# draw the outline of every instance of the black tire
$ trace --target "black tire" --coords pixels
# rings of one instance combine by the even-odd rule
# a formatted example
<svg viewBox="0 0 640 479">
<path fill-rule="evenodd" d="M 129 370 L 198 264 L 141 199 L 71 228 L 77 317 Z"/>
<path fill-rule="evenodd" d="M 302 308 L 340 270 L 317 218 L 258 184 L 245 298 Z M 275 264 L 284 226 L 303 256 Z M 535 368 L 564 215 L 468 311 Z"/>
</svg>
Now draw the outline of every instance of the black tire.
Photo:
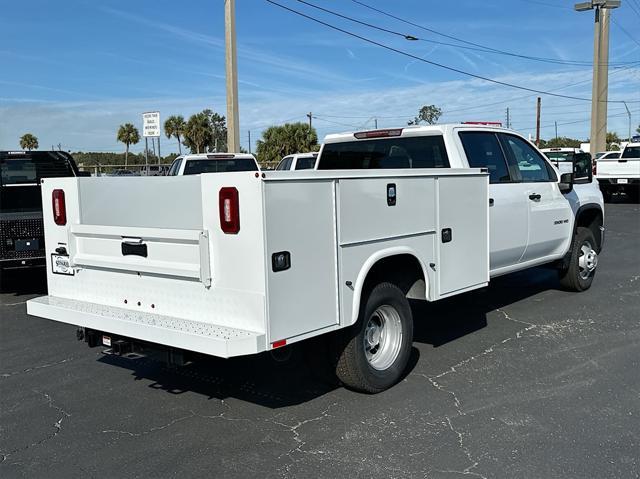
<svg viewBox="0 0 640 479">
<path fill-rule="evenodd" d="M 590 229 L 583 227 L 578 227 L 575 235 L 573 241 L 570 260 L 567 267 L 559 271 L 560 282 L 563 287 L 570 291 L 581 292 L 589 289 L 593 281 L 596 271 L 597 263 L 596 242 L 593 234 Z M 593 267 L 593 271 L 585 267 L 585 263 Z M 590 253 L 585 252 L 587 248 L 591 249 Z M 595 266 L 593 260 L 595 258 Z"/>
<path fill-rule="evenodd" d="M 341 342 L 336 367 L 336 376 L 347 388 L 366 393 L 376 393 L 386 390 L 397 382 L 402 376 L 410 357 L 413 335 L 413 321 L 410 305 L 404 294 L 396 285 L 384 282 L 377 285 L 367 295 L 363 292 L 359 317 L 355 325 L 348 329 Z M 378 339 L 378 346 L 372 346 Z"/>
</svg>

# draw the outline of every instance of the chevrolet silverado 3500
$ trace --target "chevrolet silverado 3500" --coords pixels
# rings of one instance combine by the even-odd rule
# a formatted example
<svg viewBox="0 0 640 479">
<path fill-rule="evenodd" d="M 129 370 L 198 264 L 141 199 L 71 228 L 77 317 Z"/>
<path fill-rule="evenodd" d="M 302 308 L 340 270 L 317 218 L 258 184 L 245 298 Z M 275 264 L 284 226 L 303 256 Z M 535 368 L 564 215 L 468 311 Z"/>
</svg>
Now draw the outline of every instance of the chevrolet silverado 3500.
<svg viewBox="0 0 640 479">
<path fill-rule="evenodd" d="M 399 380 L 410 355 L 414 323 L 408 298 L 435 301 L 486 286 L 492 277 L 544 264 L 555 265 L 565 288 L 579 292 L 591 287 L 603 241 L 603 200 L 588 165 L 575 165 L 582 176 L 560 175 L 543 154 L 519 134 L 500 128 L 465 125 L 445 125 L 355 132 L 326 136 L 315 170 L 285 172 L 242 172 L 147 178 L 90 178 L 44 179 L 42 184 L 48 266 L 48 295 L 28 301 L 29 314 L 80 326 L 79 336 L 93 346 L 103 344 L 122 354 L 136 347 L 161 347 L 178 352 L 188 351 L 224 357 L 256 354 L 322 335 L 328 340 L 331 363 L 343 384 L 358 391 L 380 392 Z"/>
</svg>

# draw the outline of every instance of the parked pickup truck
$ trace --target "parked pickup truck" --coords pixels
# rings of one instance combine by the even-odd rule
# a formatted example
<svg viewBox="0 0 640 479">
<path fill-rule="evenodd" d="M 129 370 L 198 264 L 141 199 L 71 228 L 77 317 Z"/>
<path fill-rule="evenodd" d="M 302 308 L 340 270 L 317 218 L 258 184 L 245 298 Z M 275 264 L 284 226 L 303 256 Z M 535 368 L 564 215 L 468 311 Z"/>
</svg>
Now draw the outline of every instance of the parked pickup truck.
<svg viewBox="0 0 640 479">
<path fill-rule="evenodd" d="M 69 153 L 54 151 L 0 151 L 0 269 L 19 268 L 45 265 L 45 253 L 44 230 L 42 216 L 42 203 L 40 182 L 42 178 L 55 177 L 74 177 L 82 175 Z"/>
<path fill-rule="evenodd" d="M 603 157 L 597 160 L 596 171 L 596 176 L 605 199 L 609 200 L 614 192 L 625 192 L 634 201 L 640 200 L 640 143 L 628 143 L 622 151 L 619 158 L 607 158 Z"/>
<path fill-rule="evenodd" d="M 28 301 L 28 314 L 81 326 L 78 334 L 92 346 L 105 345 L 117 354 L 163 346 L 175 357 L 187 351 L 223 357 L 257 354 L 323 335 L 330 353 L 327 359 L 344 385 L 359 391 L 377 393 L 398 382 L 409 359 L 414 323 L 408 299 L 435 301 L 487 286 L 492 277 L 548 263 L 558 269 L 562 286 L 574 291 L 585 291 L 592 284 L 603 240 L 603 200 L 589 168 L 575 168 L 585 176 L 559 175 L 545 156 L 523 137 L 507 129 L 480 126 L 444 125 L 366 131 L 326 136 L 315 171 L 235 172 L 176 177 L 48 179 L 43 182 L 49 295 Z"/>
<path fill-rule="evenodd" d="M 250 154 L 218 153 L 210 153 L 208 154 L 195 154 L 180 156 L 175 159 L 171 165 L 167 173 L 168 176 L 174 176 L 191 175 L 205 173 L 221 173 L 245 171 L 259 171 L 260 169 L 255 157 Z"/>
<path fill-rule="evenodd" d="M 301 153 L 285 156 L 280 162 L 275 169 L 279 171 L 282 170 L 295 170 L 314 169 L 315 167 L 318 156 L 318 152 L 314 152 L 310 153 Z"/>
</svg>

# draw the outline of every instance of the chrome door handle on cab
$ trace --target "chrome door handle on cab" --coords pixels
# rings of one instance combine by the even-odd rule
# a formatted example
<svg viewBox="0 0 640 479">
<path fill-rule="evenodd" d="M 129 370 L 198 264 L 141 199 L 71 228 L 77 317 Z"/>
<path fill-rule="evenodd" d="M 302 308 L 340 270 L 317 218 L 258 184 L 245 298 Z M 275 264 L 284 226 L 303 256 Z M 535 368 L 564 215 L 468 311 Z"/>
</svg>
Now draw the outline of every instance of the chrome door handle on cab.
<svg viewBox="0 0 640 479">
<path fill-rule="evenodd" d="M 535 201 L 539 201 L 541 199 L 541 195 L 539 194 L 534 193 L 529 195 L 529 199 Z"/>
</svg>

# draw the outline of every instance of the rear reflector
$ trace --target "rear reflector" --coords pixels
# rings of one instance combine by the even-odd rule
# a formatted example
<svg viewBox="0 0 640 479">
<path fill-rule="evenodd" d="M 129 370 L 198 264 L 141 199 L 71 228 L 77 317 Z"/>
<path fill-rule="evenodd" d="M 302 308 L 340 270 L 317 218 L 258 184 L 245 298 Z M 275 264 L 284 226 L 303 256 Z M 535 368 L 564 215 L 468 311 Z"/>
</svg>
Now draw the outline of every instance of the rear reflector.
<svg viewBox="0 0 640 479">
<path fill-rule="evenodd" d="M 59 189 L 55 189 L 52 193 L 52 199 L 53 217 L 55 224 L 62 226 L 66 224 L 67 221 L 66 212 L 65 195 L 63 190 Z"/>
<path fill-rule="evenodd" d="M 237 234 L 240 229 L 239 206 L 239 197 L 238 190 L 234 187 L 222 187 L 219 192 L 219 203 L 220 225 L 223 232 L 227 234 Z"/>
<path fill-rule="evenodd" d="M 274 349 L 285 346 L 286 344 L 286 339 L 281 339 L 283 340 L 279 340 L 272 343 L 272 348 Z"/>
<path fill-rule="evenodd" d="M 392 129 L 376 130 L 361 132 L 354 133 L 354 137 L 357 139 L 378 138 L 389 137 L 396 137 L 401 135 L 403 130 L 401 127 L 397 129 Z"/>
</svg>

